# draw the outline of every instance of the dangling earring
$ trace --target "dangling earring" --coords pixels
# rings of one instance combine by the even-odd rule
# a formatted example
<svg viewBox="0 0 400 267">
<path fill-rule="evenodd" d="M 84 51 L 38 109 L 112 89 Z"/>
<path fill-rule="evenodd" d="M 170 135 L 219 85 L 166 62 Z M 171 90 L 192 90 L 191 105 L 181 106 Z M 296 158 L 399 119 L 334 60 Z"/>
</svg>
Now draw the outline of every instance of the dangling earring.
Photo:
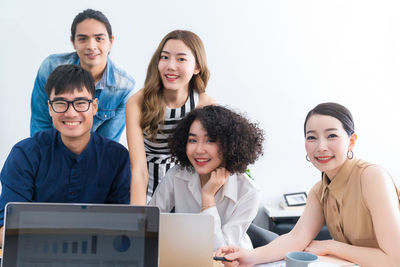
<svg viewBox="0 0 400 267">
<path fill-rule="evenodd" d="M 306 159 L 309 163 L 310 161 L 310 160 L 307 154 L 306 155 Z"/>
<path fill-rule="evenodd" d="M 349 160 L 353 159 L 354 155 L 353 151 L 348 151 L 347 153 L 347 157 Z"/>
</svg>

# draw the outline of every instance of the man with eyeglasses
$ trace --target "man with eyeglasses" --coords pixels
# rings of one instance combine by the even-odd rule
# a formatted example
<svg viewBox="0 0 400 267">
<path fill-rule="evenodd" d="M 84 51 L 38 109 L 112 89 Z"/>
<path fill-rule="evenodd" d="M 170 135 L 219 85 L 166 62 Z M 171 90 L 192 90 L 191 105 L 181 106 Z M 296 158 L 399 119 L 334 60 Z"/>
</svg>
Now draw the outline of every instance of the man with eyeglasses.
<svg viewBox="0 0 400 267">
<path fill-rule="evenodd" d="M 61 65 L 50 74 L 45 87 L 45 91 L 49 98 L 48 105 L 49 112 L 55 128 L 38 132 L 33 136 L 17 143 L 12 149 L 6 161 L 0 174 L 0 178 L 2 185 L 2 192 L 0 196 L 0 226 L 4 224 L 4 206 L 9 202 L 45 202 L 68 203 L 109 203 L 128 204 L 130 199 L 130 166 L 128 150 L 120 144 L 91 131 L 94 116 L 98 107 L 98 99 L 94 98 L 95 88 L 93 79 L 89 72 L 76 65 Z"/>
</svg>

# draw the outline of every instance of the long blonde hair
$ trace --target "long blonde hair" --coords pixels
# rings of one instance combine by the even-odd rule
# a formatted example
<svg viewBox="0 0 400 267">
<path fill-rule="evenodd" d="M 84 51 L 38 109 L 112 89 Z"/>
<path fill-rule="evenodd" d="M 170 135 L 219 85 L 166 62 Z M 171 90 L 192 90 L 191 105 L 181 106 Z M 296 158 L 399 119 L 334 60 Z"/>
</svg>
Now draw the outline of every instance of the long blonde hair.
<svg viewBox="0 0 400 267">
<path fill-rule="evenodd" d="M 182 40 L 186 46 L 190 48 L 196 61 L 196 65 L 200 71 L 197 75 L 193 75 L 189 83 L 189 90 L 193 89 L 200 93 L 204 92 L 208 82 L 210 74 L 207 66 L 205 49 L 201 39 L 194 33 L 190 31 L 180 30 L 176 30 L 169 33 L 164 37 L 153 55 L 148 67 L 144 86 L 143 90 L 144 94 L 142 110 L 141 126 L 146 137 L 153 141 L 155 141 L 159 124 L 163 124 L 164 120 L 166 105 L 163 96 L 163 84 L 158 70 L 158 66 L 162 50 L 168 40 Z"/>
</svg>

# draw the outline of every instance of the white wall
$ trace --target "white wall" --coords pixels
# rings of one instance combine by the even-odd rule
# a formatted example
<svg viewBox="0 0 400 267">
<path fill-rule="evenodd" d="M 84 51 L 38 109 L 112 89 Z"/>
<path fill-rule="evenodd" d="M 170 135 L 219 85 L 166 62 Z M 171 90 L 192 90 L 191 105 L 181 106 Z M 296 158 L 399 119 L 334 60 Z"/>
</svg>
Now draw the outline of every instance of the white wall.
<svg viewBox="0 0 400 267">
<path fill-rule="evenodd" d="M 102 10 L 110 20 L 116 39 L 111 56 L 137 79 L 137 90 L 143 85 L 147 65 L 154 50 L 164 35 L 174 29 L 188 29 L 197 33 L 205 44 L 212 76 L 208 88 L 208 93 L 220 103 L 246 113 L 251 118 L 258 121 L 266 133 L 265 154 L 250 170 L 263 190 L 265 202 L 275 201 L 284 192 L 307 191 L 320 177 L 318 171 L 305 161 L 303 130 L 303 120 L 308 110 L 321 102 L 336 101 L 348 107 L 354 115 L 359 140 L 354 155 L 385 166 L 399 184 L 400 174 L 400 117 L 398 92 L 400 84 L 400 3 L 396 1 L 335 0 L 293 1 L 276 0 L 220 1 L 211 0 L 195 1 L 181 0 L 165 1 L 99 0 L 87 1 L 18 0 L 10 1 L 0 0 L 0 126 L 0 167 L 2 166 L 13 144 L 29 135 L 30 96 L 37 70 L 41 62 L 48 54 L 72 51 L 70 41 L 70 25 L 75 15 L 86 8 Z M 125 136 L 120 142 L 126 144 Z"/>
</svg>

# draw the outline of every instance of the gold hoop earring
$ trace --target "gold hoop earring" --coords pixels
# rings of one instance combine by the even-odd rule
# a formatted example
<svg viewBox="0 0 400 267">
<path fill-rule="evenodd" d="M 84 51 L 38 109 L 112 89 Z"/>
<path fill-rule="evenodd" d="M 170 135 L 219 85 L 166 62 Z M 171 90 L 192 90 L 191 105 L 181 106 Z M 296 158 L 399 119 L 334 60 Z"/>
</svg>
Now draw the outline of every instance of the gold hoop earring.
<svg viewBox="0 0 400 267">
<path fill-rule="evenodd" d="M 347 157 L 349 160 L 353 159 L 354 155 L 353 151 L 348 151 L 347 153 Z"/>
<path fill-rule="evenodd" d="M 310 160 L 308 156 L 309 155 L 306 155 L 306 159 L 309 163 L 310 161 Z"/>
</svg>

